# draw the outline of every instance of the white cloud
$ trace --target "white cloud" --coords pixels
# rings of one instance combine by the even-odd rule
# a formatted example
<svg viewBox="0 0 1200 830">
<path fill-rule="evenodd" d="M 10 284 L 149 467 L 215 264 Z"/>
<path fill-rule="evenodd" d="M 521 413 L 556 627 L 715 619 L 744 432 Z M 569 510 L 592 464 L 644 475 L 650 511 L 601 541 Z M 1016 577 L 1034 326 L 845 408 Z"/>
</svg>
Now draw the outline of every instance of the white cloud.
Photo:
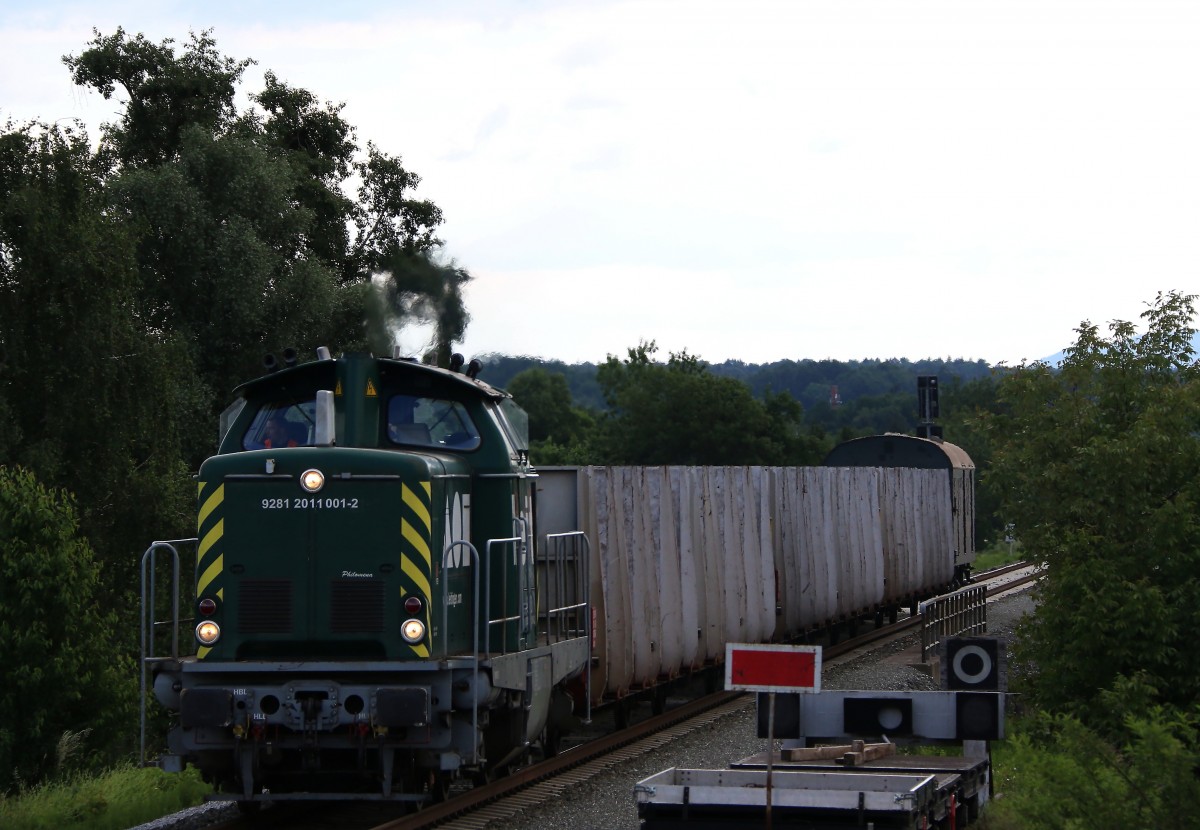
<svg viewBox="0 0 1200 830">
<path fill-rule="evenodd" d="M 445 209 L 447 253 L 474 273 L 467 350 L 538 353 L 573 360 L 597 360 L 647 339 L 712 360 L 947 355 L 1011 361 L 1044 356 L 1068 343 L 1079 320 L 1135 319 L 1158 289 L 1199 290 L 1200 169 L 1200 5 L 1168 0 L 1005 0 L 955 1 L 828 0 L 730 3 L 640 0 L 633 2 L 303 5 L 283 19 L 254 5 L 158 6 L 152 11 L 110 3 L 0 12 L 0 102 L 16 118 L 111 115 L 113 105 L 73 90 L 59 55 L 83 50 L 94 26 L 185 40 L 188 28 L 213 28 L 221 51 L 261 62 L 246 78 L 253 89 L 265 68 L 344 107 L 363 144 L 370 139 L 423 177 L 422 193 Z"/>
</svg>

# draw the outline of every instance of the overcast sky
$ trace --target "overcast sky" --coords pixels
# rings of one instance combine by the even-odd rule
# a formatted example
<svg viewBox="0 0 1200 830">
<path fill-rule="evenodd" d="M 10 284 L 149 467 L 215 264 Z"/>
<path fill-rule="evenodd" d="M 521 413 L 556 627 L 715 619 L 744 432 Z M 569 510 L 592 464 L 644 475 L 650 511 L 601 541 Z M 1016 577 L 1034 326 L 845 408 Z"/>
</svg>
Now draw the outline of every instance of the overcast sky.
<svg viewBox="0 0 1200 830">
<path fill-rule="evenodd" d="M 116 116 L 117 105 L 73 86 L 60 58 L 119 26 L 157 41 L 211 28 L 222 54 L 257 60 L 242 88 L 257 92 L 264 69 L 344 107 L 363 147 L 369 139 L 423 178 L 419 194 L 443 207 L 445 253 L 476 276 L 466 300 L 473 316 L 463 353 L 500 352 L 594 362 L 653 338 L 665 352 L 686 350 L 708 361 L 955 357 L 1012 363 L 1051 355 L 1072 342 L 1079 321 L 1135 320 L 1160 290 L 1200 293 L 1200 3 L 1147 0 L 905 2 L 901 0 L 472 2 L 145 2 L 6 0 L 0 6 L 0 119 L 83 119 L 91 128 Z"/>
</svg>

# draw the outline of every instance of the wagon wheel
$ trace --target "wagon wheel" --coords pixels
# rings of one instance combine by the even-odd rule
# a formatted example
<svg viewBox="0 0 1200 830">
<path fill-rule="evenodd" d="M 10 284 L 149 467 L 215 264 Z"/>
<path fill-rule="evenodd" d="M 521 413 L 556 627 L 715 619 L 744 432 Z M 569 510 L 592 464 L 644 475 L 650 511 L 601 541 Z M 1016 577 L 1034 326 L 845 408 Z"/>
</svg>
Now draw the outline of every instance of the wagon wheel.
<svg viewBox="0 0 1200 830">
<path fill-rule="evenodd" d="M 441 803 L 446 801 L 449 795 L 449 791 L 452 781 L 450 774 L 439 772 L 431 772 L 426 791 L 430 798 L 430 803 L 436 804 Z"/>
<path fill-rule="evenodd" d="M 542 749 L 543 757 L 548 759 L 556 756 L 560 753 L 562 734 L 562 730 L 552 725 L 547 725 L 543 731 L 540 739 Z"/>
<path fill-rule="evenodd" d="M 651 695 L 651 708 L 652 714 L 657 715 L 663 714 L 666 708 L 667 694 L 666 688 L 662 685 L 654 686 Z"/>
</svg>

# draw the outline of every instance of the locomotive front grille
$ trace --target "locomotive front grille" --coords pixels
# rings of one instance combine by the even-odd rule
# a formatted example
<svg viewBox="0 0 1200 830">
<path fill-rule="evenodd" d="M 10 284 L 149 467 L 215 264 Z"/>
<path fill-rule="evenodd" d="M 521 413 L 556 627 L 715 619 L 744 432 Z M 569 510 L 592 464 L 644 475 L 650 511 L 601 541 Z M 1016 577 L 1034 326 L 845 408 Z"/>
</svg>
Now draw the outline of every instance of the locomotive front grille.
<svg viewBox="0 0 1200 830">
<path fill-rule="evenodd" d="M 240 601 L 238 611 L 238 623 L 240 631 L 245 634 L 291 634 L 293 626 L 293 588 L 291 580 L 243 580 L 240 584 Z"/>
<path fill-rule="evenodd" d="M 385 584 L 382 580 L 363 581 L 335 581 L 331 583 L 330 624 L 332 633 L 338 634 L 357 633 L 380 633 L 384 631 L 384 610 Z"/>
</svg>

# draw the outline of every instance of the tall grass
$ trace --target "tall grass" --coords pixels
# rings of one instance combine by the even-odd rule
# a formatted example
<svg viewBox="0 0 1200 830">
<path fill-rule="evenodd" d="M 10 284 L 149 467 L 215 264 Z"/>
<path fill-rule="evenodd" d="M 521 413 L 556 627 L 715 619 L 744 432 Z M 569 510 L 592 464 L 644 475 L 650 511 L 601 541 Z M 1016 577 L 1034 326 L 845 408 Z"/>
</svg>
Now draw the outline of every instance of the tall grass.
<svg viewBox="0 0 1200 830">
<path fill-rule="evenodd" d="M 1025 558 L 1026 554 L 1020 542 L 1016 542 L 1011 545 L 1001 541 L 994 543 L 982 550 L 978 551 L 973 564 L 973 571 L 977 573 L 999 567 Z"/>
<path fill-rule="evenodd" d="M 66 780 L 29 789 L 10 797 L 0 795 L 0 828 L 7 830 L 53 830 L 77 828 L 91 830 L 124 830 L 199 803 L 212 788 L 202 781 L 198 772 L 190 768 L 181 774 L 169 774 L 154 768 L 139 768 L 131 765 L 117 768 L 95 778 L 80 774 Z"/>
</svg>

